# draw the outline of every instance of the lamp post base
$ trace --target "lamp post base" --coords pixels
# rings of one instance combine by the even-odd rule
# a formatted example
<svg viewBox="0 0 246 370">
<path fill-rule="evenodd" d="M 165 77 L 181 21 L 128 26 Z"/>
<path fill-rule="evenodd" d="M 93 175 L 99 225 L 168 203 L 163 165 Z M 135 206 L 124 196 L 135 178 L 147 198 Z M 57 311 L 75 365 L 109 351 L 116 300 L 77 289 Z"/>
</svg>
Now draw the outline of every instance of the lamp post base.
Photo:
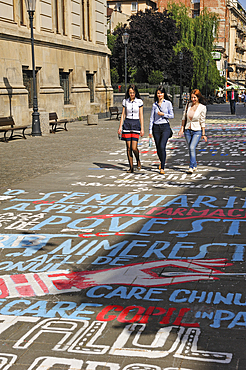
<svg viewBox="0 0 246 370">
<path fill-rule="evenodd" d="M 40 127 L 40 117 L 39 112 L 33 112 L 32 115 L 32 136 L 42 136 L 42 133 Z"/>
</svg>

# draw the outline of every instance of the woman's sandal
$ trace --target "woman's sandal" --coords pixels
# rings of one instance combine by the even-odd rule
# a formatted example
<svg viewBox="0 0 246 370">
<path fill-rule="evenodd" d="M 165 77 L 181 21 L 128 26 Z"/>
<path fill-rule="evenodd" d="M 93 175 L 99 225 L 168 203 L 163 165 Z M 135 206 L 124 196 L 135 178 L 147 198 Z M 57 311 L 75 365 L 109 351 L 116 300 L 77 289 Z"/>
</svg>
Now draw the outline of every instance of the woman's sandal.
<svg viewBox="0 0 246 370">
<path fill-rule="evenodd" d="M 160 169 L 160 174 L 165 174 L 165 171 L 162 169 Z"/>
<path fill-rule="evenodd" d="M 126 172 L 129 173 L 133 173 L 134 172 L 133 168 L 128 169 Z"/>
<path fill-rule="evenodd" d="M 140 171 L 142 167 L 141 168 L 141 163 L 138 167 L 137 165 L 137 170 L 139 170 Z"/>
</svg>

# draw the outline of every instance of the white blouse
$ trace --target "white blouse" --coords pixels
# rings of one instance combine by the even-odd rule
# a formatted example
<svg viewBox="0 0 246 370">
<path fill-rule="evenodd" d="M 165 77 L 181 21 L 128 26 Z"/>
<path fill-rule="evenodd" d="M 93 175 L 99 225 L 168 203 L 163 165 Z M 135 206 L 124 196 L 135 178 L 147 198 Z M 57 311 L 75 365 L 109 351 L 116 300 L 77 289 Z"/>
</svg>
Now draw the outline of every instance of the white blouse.
<svg viewBox="0 0 246 370">
<path fill-rule="evenodd" d="M 122 104 L 125 108 L 126 114 L 126 118 L 131 119 L 139 119 L 139 108 L 143 106 L 143 101 L 140 99 L 136 98 L 132 101 L 131 102 L 129 98 L 128 99 L 124 99 Z"/>
<path fill-rule="evenodd" d="M 202 127 L 205 127 L 205 122 L 207 107 L 200 103 L 199 104 L 195 112 L 194 113 L 193 117 L 190 121 L 189 115 L 189 111 L 191 107 L 192 103 L 189 103 L 187 111 L 187 114 L 186 111 L 186 107 L 185 110 L 184 109 L 182 120 L 186 120 L 185 119 L 187 115 L 187 120 L 186 122 L 185 129 L 190 129 L 196 131 L 201 130 Z"/>
</svg>

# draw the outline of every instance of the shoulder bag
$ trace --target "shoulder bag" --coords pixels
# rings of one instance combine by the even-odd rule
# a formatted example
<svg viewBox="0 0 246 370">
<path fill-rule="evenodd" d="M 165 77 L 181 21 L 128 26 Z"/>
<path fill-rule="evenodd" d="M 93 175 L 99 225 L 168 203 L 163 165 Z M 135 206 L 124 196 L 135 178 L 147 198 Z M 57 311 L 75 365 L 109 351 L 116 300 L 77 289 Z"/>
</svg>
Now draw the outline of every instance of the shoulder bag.
<svg viewBox="0 0 246 370">
<path fill-rule="evenodd" d="M 185 115 L 185 119 L 184 122 L 185 120 L 184 126 L 184 130 L 187 123 L 187 113 L 189 102 L 186 104 Z"/>
</svg>

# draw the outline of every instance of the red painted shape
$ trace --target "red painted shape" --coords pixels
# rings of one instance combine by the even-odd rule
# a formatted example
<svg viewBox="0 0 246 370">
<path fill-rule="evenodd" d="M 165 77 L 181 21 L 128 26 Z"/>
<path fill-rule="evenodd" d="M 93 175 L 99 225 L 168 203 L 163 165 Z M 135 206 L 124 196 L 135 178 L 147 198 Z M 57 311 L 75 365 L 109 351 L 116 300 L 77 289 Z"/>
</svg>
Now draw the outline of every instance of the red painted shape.
<svg viewBox="0 0 246 370">
<path fill-rule="evenodd" d="M 184 318 L 185 313 L 189 312 L 191 310 L 188 308 L 183 308 L 181 309 L 180 310 L 178 316 L 174 322 L 173 321 L 173 325 L 189 327 L 198 327 L 200 326 L 199 323 L 182 323 L 182 319 Z"/>
<path fill-rule="evenodd" d="M 129 306 L 124 309 L 123 310 L 119 315 L 117 320 L 120 322 L 125 323 L 131 323 L 138 322 L 145 310 L 145 308 L 141 306 Z M 138 309 L 138 313 L 131 319 L 130 320 L 126 319 L 126 317 L 130 311 L 132 311 L 136 309 L 136 308 Z"/>
<path fill-rule="evenodd" d="M 106 318 L 105 317 L 105 316 L 108 312 L 112 310 L 117 311 L 122 311 L 124 308 L 122 306 L 116 305 L 110 305 L 108 306 L 107 306 L 97 315 L 96 320 L 103 321 L 111 321 L 118 317 L 116 316 L 118 315 L 111 315 Z"/>
<path fill-rule="evenodd" d="M 38 274 L 34 274 L 34 278 L 37 282 L 43 291 L 48 294 L 49 292 L 48 288 L 47 287 L 44 283 L 40 278 Z"/>
</svg>

